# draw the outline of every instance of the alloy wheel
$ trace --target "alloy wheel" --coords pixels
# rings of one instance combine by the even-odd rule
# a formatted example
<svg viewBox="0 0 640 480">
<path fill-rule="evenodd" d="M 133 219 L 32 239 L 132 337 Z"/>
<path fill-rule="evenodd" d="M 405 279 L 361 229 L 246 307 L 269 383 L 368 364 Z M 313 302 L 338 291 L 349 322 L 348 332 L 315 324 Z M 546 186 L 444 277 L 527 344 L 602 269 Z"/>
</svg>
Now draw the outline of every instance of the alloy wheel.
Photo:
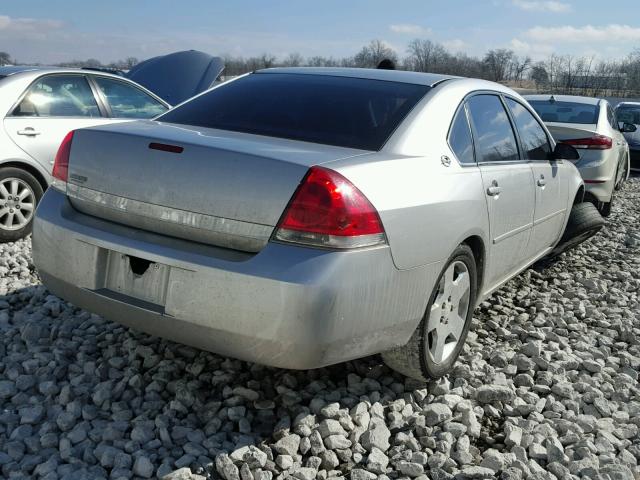
<svg viewBox="0 0 640 480">
<path fill-rule="evenodd" d="M 438 290 L 430 310 L 425 333 L 425 350 L 431 357 L 436 364 L 440 364 L 448 360 L 455 351 L 463 333 L 470 304 L 471 287 L 469 270 L 463 261 L 455 261 L 448 266 L 441 278 L 438 286 Z"/>
<path fill-rule="evenodd" d="M 18 230 L 28 225 L 33 216 L 36 204 L 35 195 L 32 189 L 27 182 L 18 178 L 11 177 L 0 180 L 0 228 L 6 230 Z"/>
</svg>

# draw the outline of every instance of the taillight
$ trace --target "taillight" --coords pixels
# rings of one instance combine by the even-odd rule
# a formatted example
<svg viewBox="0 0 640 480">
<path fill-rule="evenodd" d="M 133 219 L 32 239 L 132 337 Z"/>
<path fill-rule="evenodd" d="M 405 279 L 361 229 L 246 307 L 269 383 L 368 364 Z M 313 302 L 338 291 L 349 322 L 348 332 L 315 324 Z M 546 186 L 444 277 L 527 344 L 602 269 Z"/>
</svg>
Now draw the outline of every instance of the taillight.
<svg viewBox="0 0 640 480">
<path fill-rule="evenodd" d="M 56 154 L 52 174 L 54 179 L 52 186 L 56 187 L 63 190 L 66 190 L 66 184 L 68 180 L 68 170 L 70 153 L 74 132 L 75 131 L 71 131 L 64 137 Z"/>
<path fill-rule="evenodd" d="M 594 149 L 603 150 L 612 148 L 612 138 L 602 135 L 597 134 L 592 137 L 566 140 L 562 140 L 562 143 L 568 144 L 572 146 L 577 149 Z"/>
<path fill-rule="evenodd" d="M 339 173 L 322 167 L 312 167 L 297 189 L 282 216 L 274 234 L 275 239 L 286 242 L 329 248 L 344 249 L 373 246 L 386 243 L 386 235 L 377 211 L 361 191 Z"/>
</svg>

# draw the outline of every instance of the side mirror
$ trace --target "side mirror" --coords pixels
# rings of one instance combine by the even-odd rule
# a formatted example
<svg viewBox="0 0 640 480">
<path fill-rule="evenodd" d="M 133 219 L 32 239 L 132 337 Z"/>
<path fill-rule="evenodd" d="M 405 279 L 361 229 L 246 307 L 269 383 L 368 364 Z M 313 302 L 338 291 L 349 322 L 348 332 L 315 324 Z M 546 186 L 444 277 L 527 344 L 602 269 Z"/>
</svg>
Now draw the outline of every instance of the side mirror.
<svg viewBox="0 0 640 480">
<path fill-rule="evenodd" d="M 572 146 L 568 144 L 562 143 L 557 143 L 553 152 L 552 157 L 553 160 L 562 160 L 560 159 L 569 160 L 579 160 L 580 156 L 578 151 Z"/>
<path fill-rule="evenodd" d="M 621 129 L 620 128 L 621 132 L 626 133 L 631 133 L 636 131 L 637 129 L 636 125 L 628 123 L 624 123 Z"/>
</svg>

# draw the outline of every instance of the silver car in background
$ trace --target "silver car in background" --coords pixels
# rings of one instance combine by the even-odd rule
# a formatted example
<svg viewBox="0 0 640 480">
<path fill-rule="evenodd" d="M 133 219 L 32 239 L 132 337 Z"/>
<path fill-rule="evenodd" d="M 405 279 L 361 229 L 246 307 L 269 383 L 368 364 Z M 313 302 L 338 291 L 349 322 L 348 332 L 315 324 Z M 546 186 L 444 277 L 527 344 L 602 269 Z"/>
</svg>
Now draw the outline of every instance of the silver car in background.
<svg viewBox="0 0 640 480">
<path fill-rule="evenodd" d="M 62 140 L 68 132 L 75 129 L 97 125 L 105 125 L 126 120 L 152 118 L 166 111 L 170 106 L 158 97 L 134 82 L 108 73 L 78 69 L 18 66 L 14 67 L 0 67 L 0 113 L 3 124 L 0 130 L 0 241 L 12 241 L 21 238 L 30 232 L 35 207 L 51 180 L 51 171 L 55 155 Z"/>
<path fill-rule="evenodd" d="M 616 189 L 628 178 L 630 157 L 627 143 L 622 132 L 635 131 L 635 126 L 627 124 L 619 126 L 616 116 L 609 102 L 603 99 L 587 97 L 563 95 L 526 95 L 525 97 L 543 120 L 556 141 L 571 145 L 579 150 L 580 158 L 575 163 L 584 179 L 586 190 L 586 199 L 597 206 L 604 217 L 610 215 Z"/>
<path fill-rule="evenodd" d="M 294 68 L 258 71 L 229 82 L 192 99 L 154 120 L 76 130 L 61 145 L 54 168 L 55 184 L 46 192 L 35 218 L 32 255 L 44 283 L 53 292 L 77 305 L 140 330 L 239 359 L 285 368 L 308 369 L 379 353 L 392 368 L 419 379 L 447 374 L 461 351 L 476 304 L 538 259 L 595 233 L 603 221 L 592 204 L 582 202 L 585 187 L 575 166 L 564 158 L 578 157 L 572 146 L 556 145 L 536 114 L 517 93 L 494 82 L 389 70 Z"/>
</svg>

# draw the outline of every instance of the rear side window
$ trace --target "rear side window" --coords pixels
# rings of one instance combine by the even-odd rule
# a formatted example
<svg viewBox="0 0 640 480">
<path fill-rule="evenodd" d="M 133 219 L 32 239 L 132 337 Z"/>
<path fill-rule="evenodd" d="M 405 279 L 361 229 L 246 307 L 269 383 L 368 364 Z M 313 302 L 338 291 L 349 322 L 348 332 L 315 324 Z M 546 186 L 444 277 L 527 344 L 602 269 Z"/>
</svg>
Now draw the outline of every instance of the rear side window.
<svg viewBox="0 0 640 480">
<path fill-rule="evenodd" d="M 543 128 L 532 114 L 522 105 L 511 98 L 507 98 L 506 102 L 513 116 L 520 138 L 523 148 L 528 159 L 535 160 L 548 160 L 551 149 L 547 136 Z"/>
<path fill-rule="evenodd" d="M 37 80 L 29 89 L 21 102 L 12 112 L 12 116 L 47 117 L 97 117 L 101 116 L 96 100 L 86 78 L 81 75 L 50 75 Z"/>
<path fill-rule="evenodd" d="M 146 119 L 155 117 L 165 112 L 167 109 L 164 105 L 152 97 L 136 87 L 124 82 L 103 77 L 94 77 L 95 81 L 107 100 L 111 109 L 112 117 L 119 118 L 127 118 Z"/>
<path fill-rule="evenodd" d="M 530 100 L 529 103 L 533 107 L 544 122 L 572 123 L 581 124 L 597 124 L 599 112 L 599 105 L 588 104 L 576 102 L 571 102 L 551 100 Z"/>
<path fill-rule="evenodd" d="M 475 163 L 473 147 L 473 142 L 471 133 L 464 106 L 464 104 L 458 111 L 452 123 L 449 134 L 449 143 L 459 162 L 463 164 L 471 164 Z"/>
<path fill-rule="evenodd" d="M 518 160 L 518 151 L 514 133 L 507 114 L 499 97 L 494 95 L 477 95 L 470 98 L 467 103 L 475 134 L 474 138 L 478 162 L 493 162 Z"/>
<path fill-rule="evenodd" d="M 616 118 L 615 114 L 613 110 L 609 104 L 607 104 L 607 115 L 608 121 L 610 126 L 615 129 L 618 130 L 619 127 L 616 124 Z"/>
<path fill-rule="evenodd" d="M 379 150 L 397 127 L 430 87 L 422 85 L 347 77 L 301 74 L 277 73 L 255 73 L 221 86 L 191 100 L 159 117 L 159 121 L 283 138 L 367 150 Z"/>
</svg>

